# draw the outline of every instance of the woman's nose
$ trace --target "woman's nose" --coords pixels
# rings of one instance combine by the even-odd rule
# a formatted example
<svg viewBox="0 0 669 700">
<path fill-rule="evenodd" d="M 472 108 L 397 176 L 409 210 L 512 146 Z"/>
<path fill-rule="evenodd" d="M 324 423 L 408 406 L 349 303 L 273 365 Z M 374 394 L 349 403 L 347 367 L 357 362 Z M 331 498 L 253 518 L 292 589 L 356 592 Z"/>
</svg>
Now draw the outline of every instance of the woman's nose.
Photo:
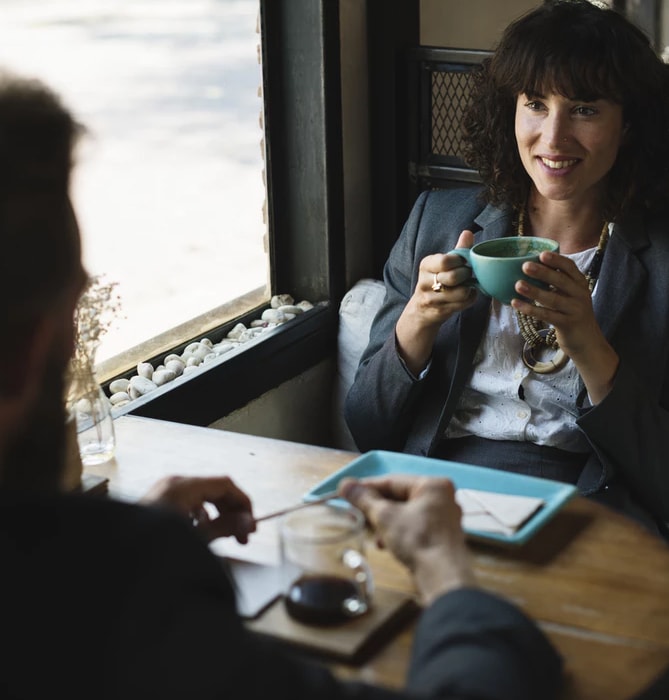
<svg viewBox="0 0 669 700">
<path fill-rule="evenodd" d="M 567 117 L 561 114 L 555 114 L 550 116 L 544 123 L 545 133 L 545 137 L 548 147 L 555 148 L 563 147 L 565 143 L 569 141 L 570 135 L 569 121 Z"/>
</svg>

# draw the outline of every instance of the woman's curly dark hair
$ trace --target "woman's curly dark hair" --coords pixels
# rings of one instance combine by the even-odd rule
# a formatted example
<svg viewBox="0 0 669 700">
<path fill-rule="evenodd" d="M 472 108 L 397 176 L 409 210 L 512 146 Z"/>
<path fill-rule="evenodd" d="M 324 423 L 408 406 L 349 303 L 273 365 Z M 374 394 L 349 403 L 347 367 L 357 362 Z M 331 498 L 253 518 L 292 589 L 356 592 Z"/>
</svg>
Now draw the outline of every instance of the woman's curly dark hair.
<svg viewBox="0 0 669 700">
<path fill-rule="evenodd" d="M 521 162 L 515 137 L 514 117 L 518 94 L 538 95 L 556 92 L 567 97 L 585 100 L 609 99 L 621 104 L 626 131 L 617 159 L 609 175 L 603 203 L 604 215 L 611 221 L 630 206 L 653 208 L 666 206 L 669 198 L 669 66 L 662 62 L 643 32 L 614 10 L 597 6 L 587 0 L 550 0 L 516 20 L 507 27 L 493 55 L 486 59 L 474 75 L 471 99 L 463 120 L 464 155 L 467 162 L 479 171 L 485 186 L 486 199 L 492 204 L 510 206 L 517 211 L 525 207 L 531 182 Z"/>
</svg>

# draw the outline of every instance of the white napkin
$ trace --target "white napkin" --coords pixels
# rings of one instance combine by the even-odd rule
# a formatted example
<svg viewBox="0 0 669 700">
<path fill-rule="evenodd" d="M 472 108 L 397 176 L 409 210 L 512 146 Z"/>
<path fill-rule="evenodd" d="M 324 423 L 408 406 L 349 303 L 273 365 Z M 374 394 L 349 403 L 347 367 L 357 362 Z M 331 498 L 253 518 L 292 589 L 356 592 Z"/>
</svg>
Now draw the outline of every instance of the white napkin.
<svg viewBox="0 0 669 700">
<path fill-rule="evenodd" d="M 508 536 L 512 535 L 544 504 L 544 500 L 540 498 L 496 493 L 471 489 L 460 488 L 456 490 L 455 497 L 463 512 L 462 525 L 465 530 L 474 530 L 500 534 Z"/>
</svg>

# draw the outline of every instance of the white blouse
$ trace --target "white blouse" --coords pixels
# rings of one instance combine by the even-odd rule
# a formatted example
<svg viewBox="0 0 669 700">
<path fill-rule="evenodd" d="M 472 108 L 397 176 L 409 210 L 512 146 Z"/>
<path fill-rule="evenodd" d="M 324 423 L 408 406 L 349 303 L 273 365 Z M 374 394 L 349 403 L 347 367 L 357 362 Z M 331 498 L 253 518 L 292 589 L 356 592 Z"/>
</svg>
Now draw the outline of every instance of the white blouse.
<svg viewBox="0 0 669 700">
<path fill-rule="evenodd" d="M 475 355 L 473 373 L 469 383 L 464 390 L 455 413 L 447 428 L 445 436 L 451 438 L 473 435 L 495 440 L 527 441 L 575 452 L 586 452 L 589 448 L 587 440 L 576 425 L 575 400 L 583 385 L 579 373 L 571 360 L 559 371 L 549 374 L 537 374 L 526 367 L 521 356 L 524 340 L 521 334 L 515 312 L 511 307 L 492 299 L 488 328 Z M 596 247 L 568 255 L 583 273 L 591 264 Z"/>
</svg>

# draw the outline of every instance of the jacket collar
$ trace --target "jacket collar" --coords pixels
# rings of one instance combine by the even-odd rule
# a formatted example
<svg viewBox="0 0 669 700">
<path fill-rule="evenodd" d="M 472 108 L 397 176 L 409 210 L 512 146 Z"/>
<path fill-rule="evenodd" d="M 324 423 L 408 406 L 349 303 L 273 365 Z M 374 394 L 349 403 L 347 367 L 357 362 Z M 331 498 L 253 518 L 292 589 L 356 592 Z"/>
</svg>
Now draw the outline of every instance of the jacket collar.
<svg viewBox="0 0 669 700">
<path fill-rule="evenodd" d="M 476 242 L 504 236 L 508 233 L 511 221 L 511 209 L 508 207 L 498 207 L 488 204 L 473 221 L 481 230 L 475 233 L 477 240 Z"/>
<path fill-rule="evenodd" d="M 638 303 L 638 296 L 647 278 L 647 273 L 639 258 L 639 253 L 651 244 L 640 214 L 634 213 L 623 218 L 615 225 L 607 247 L 595 292 L 593 303 L 596 318 L 605 337 L 611 338 L 620 322 Z"/>
</svg>

